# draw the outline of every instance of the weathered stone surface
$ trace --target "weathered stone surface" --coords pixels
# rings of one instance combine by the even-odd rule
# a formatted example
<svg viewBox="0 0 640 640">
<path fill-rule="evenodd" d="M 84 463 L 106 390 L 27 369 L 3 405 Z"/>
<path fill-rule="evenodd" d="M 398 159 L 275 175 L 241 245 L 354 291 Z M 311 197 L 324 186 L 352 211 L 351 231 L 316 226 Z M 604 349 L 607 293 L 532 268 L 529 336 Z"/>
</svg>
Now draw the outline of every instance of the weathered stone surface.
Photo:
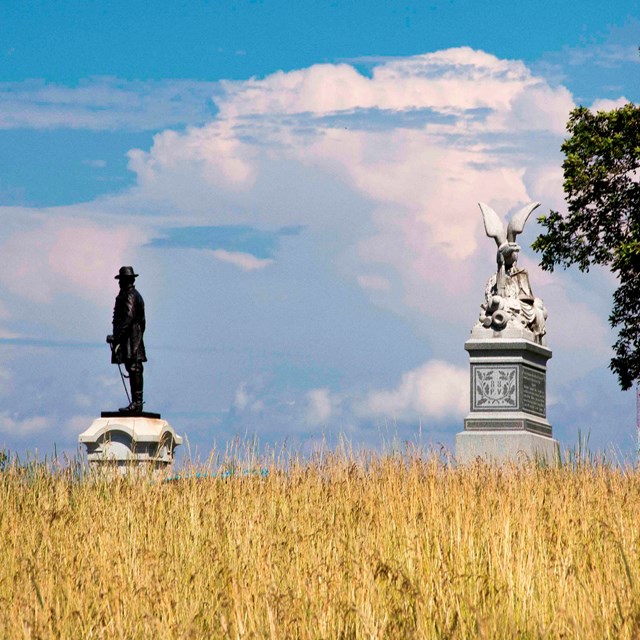
<svg viewBox="0 0 640 640">
<path fill-rule="evenodd" d="M 552 354 L 548 348 L 528 340 L 498 338 L 470 339 L 464 345 L 470 356 L 470 411 L 464 421 L 464 431 L 456 436 L 456 459 L 462 463 L 473 461 L 478 457 L 498 461 L 541 458 L 549 463 L 555 462 L 555 453 L 558 443 L 552 437 L 552 428 L 546 417 L 546 363 Z"/>
<path fill-rule="evenodd" d="M 466 431 L 493 430 L 504 431 L 510 429 L 517 431 L 527 431 L 551 437 L 552 427 L 546 419 L 546 362 L 551 356 L 551 351 L 542 345 L 523 339 L 512 340 L 488 338 L 483 340 L 471 339 L 464 344 L 470 356 L 470 411 L 464 422 Z"/>
<path fill-rule="evenodd" d="M 466 431 L 456 434 L 456 461 L 461 464 L 469 464 L 479 458 L 488 462 L 502 463 L 507 461 L 524 462 L 531 460 L 540 461 L 549 465 L 557 464 L 559 453 L 558 442 L 551 437 L 525 431 L 503 430 L 485 430 L 481 431 Z"/>
<path fill-rule="evenodd" d="M 529 216 L 540 204 L 532 201 L 514 214 L 506 227 L 496 212 L 486 204 L 479 203 L 487 236 L 495 240 L 497 248 L 495 273 L 488 280 L 479 318 L 465 345 L 470 361 L 470 411 L 464 421 L 464 431 L 456 436 L 456 459 L 463 464 L 478 457 L 499 461 L 512 459 L 541 457 L 548 462 L 554 462 L 558 443 L 552 437 L 552 428 L 546 417 L 546 365 L 552 354 L 546 345 L 546 325 L 547 311 L 542 301 L 533 294 L 527 271 L 516 266 L 521 247 L 514 241 L 523 230 Z"/>
<path fill-rule="evenodd" d="M 465 431 L 503 431 L 507 430 L 516 431 L 526 431 L 548 436 L 552 436 L 552 429 L 550 424 L 545 420 L 534 420 L 522 412 L 513 412 L 508 414 L 504 414 L 499 417 L 491 415 L 485 415 L 477 417 L 466 418 L 464 423 Z"/>
<path fill-rule="evenodd" d="M 545 374 L 529 367 L 522 366 L 521 405 L 524 411 L 538 415 L 542 417 L 546 417 L 546 378 Z"/>
<path fill-rule="evenodd" d="M 514 214 L 506 227 L 496 212 L 485 203 L 478 203 L 481 211 L 487 236 L 494 238 L 497 246 L 496 264 L 496 273 L 490 277 L 485 288 L 485 295 L 478 321 L 472 332 L 473 338 L 521 338 L 545 345 L 547 311 L 542 300 L 533 294 L 527 270 L 518 268 L 517 263 L 520 247 L 515 241 L 517 236 L 523 231 L 527 220 L 540 203 L 532 202 Z"/>
<path fill-rule="evenodd" d="M 166 420 L 146 417 L 115 415 L 96 419 L 85 432 L 79 435 L 79 442 L 85 445 L 90 466 L 94 468 L 105 467 L 114 468 L 123 473 L 134 467 L 154 469 L 166 468 L 173 462 L 175 448 L 182 443 L 182 439 Z"/>
</svg>

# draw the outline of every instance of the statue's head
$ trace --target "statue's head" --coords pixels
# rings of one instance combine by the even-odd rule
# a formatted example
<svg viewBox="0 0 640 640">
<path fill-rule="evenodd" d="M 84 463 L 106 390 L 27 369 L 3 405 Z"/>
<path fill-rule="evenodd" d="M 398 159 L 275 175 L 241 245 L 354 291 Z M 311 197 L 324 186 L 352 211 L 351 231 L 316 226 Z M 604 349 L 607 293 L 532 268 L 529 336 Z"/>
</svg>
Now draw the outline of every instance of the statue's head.
<svg viewBox="0 0 640 640">
<path fill-rule="evenodd" d="M 498 264 L 504 264 L 506 270 L 508 271 L 516 266 L 519 255 L 520 247 L 516 242 L 503 242 L 498 249 Z"/>
<path fill-rule="evenodd" d="M 131 278 L 135 279 L 140 274 L 136 274 L 132 266 L 123 266 L 119 269 L 119 273 L 113 278 L 118 279 L 127 278 Z"/>
<path fill-rule="evenodd" d="M 516 266 L 519 257 L 520 247 L 517 243 L 512 243 L 513 250 L 509 257 L 507 258 L 506 263 L 507 268 L 514 267 Z"/>
<path fill-rule="evenodd" d="M 119 269 L 119 273 L 115 277 L 119 282 L 121 288 L 129 285 L 134 283 L 136 277 L 138 277 L 138 274 L 136 274 L 132 266 L 123 266 Z"/>
</svg>

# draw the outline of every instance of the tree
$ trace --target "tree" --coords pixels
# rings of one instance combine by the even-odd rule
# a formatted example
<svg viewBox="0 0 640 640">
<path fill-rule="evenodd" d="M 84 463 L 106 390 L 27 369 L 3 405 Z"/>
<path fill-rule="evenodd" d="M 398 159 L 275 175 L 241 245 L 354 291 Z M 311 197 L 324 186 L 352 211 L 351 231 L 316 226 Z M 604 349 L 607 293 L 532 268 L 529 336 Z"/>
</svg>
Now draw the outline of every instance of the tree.
<svg viewBox="0 0 640 640">
<path fill-rule="evenodd" d="M 541 254 L 541 267 L 551 272 L 557 265 L 566 268 L 575 264 L 582 271 L 588 271 L 591 265 L 606 265 L 617 276 L 619 285 L 613 296 L 613 305 L 609 321 L 612 327 L 619 329 L 610 368 L 617 376 L 621 389 L 629 389 L 636 380 L 640 383 L 640 107 L 628 104 L 612 111 L 594 113 L 583 107 L 573 109 L 567 125 L 569 136 L 561 147 L 565 157 L 563 164 L 565 197 L 568 205 L 567 216 L 554 211 L 538 219 L 547 232 L 539 234 L 532 247 Z"/>
</svg>

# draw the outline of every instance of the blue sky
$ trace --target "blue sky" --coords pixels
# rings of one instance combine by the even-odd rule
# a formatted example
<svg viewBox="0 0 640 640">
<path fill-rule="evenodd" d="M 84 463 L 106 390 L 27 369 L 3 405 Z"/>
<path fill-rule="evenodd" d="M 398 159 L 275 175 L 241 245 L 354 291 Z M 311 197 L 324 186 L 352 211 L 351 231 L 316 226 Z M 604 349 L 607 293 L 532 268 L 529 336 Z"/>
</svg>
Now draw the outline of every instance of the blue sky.
<svg viewBox="0 0 640 640">
<path fill-rule="evenodd" d="M 78 435 L 100 411 L 122 405 L 125 396 L 104 342 L 117 289 L 113 276 L 121 264 L 134 264 L 148 310 L 146 408 L 161 412 L 201 455 L 237 436 L 256 436 L 265 444 L 286 442 L 303 450 L 345 434 L 355 445 L 377 447 L 393 438 L 451 446 L 468 407 L 467 362 L 463 344 L 477 318 L 486 280 L 495 265 L 492 241 L 484 236 L 477 200 L 487 201 L 503 215 L 530 200 L 542 201 L 541 211 L 563 207 L 560 146 L 568 113 L 577 104 L 604 109 L 640 99 L 640 3 L 581 2 L 578 12 L 570 3 L 452 2 L 281 2 L 155 3 L 5 2 L 0 8 L 0 299 L 0 445 L 20 452 L 74 451 Z M 591 446 L 631 455 L 636 447 L 634 394 L 620 392 L 607 367 L 614 338 L 606 323 L 615 282 L 606 271 L 541 273 L 529 246 L 539 229 L 531 222 L 520 240 L 534 290 L 549 308 L 549 418 L 562 445 L 575 446 L 579 432 L 590 435 Z"/>
</svg>

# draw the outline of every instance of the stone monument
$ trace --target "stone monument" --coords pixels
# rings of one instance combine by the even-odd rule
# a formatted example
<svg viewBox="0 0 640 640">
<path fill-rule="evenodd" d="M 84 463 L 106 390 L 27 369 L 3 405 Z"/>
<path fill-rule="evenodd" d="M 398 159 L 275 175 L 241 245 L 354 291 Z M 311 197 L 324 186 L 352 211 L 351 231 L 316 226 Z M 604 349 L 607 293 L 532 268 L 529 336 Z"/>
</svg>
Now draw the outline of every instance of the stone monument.
<svg viewBox="0 0 640 640">
<path fill-rule="evenodd" d="M 175 448 L 183 442 L 166 420 L 162 420 L 160 414 L 143 411 L 143 363 L 147 360 L 143 337 L 146 325 L 144 301 L 135 287 L 135 279 L 138 275 L 131 266 L 123 266 L 115 277 L 119 282 L 120 291 L 116 297 L 113 314 L 113 333 L 106 338 L 111 348 L 111 362 L 117 364 L 128 402 L 127 406 L 115 411 L 105 411 L 79 437 L 79 441 L 86 446 L 90 466 L 97 469 L 102 467 L 122 473 L 132 469 L 144 472 L 154 472 L 170 466 L 173 461 Z M 127 389 L 125 379 L 129 379 L 131 395 Z M 123 364 L 127 373 L 122 373 Z"/>
<path fill-rule="evenodd" d="M 140 415 L 129 416 L 116 412 L 102 412 L 101 417 L 95 420 L 79 437 L 79 442 L 85 445 L 90 467 L 96 469 L 103 467 L 110 468 L 122 473 L 135 469 L 144 473 L 168 469 L 174 460 L 174 449 L 182 443 L 182 438 L 178 435 L 167 421 L 161 419 L 159 414 L 145 412 Z"/>
<path fill-rule="evenodd" d="M 464 421 L 464 431 L 456 435 L 456 460 L 463 464 L 479 458 L 499 462 L 508 460 L 539 459 L 551 464 L 557 460 L 558 442 L 552 438 L 552 428 L 546 418 L 546 365 L 552 354 L 546 343 L 546 325 L 547 311 L 541 299 L 534 296 L 526 269 L 518 268 L 517 261 L 520 248 L 516 241 L 531 213 L 541 204 L 534 201 L 514 214 L 506 229 L 496 212 L 484 203 L 479 203 L 487 236 L 494 238 L 497 245 L 497 270 L 488 280 L 479 318 L 464 346 L 470 356 L 470 411 Z"/>
</svg>

